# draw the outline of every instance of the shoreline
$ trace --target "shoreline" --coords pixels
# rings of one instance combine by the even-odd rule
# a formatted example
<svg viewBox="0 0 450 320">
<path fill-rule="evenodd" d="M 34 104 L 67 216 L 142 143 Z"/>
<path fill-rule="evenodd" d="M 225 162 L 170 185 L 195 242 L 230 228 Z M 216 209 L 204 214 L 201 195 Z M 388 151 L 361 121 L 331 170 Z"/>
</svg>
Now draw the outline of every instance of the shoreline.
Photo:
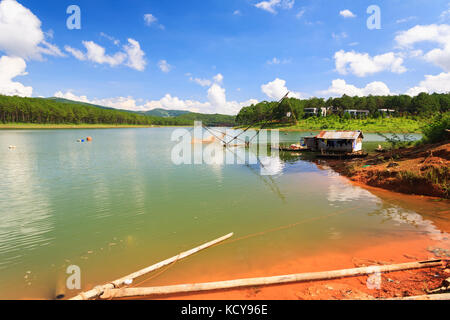
<svg viewBox="0 0 450 320">
<path fill-rule="evenodd" d="M 63 124 L 59 125 L 53 124 L 48 125 L 44 124 L 0 124 L 0 130 L 52 130 L 75 129 L 113 129 L 136 128 L 174 128 L 193 127 L 189 125 L 179 125 L 181 126 L 173 125 L 112 125 L 104 124 L 106 125 L 98 124 L 78 124 L 80 125 L 72 124 Z"/>
<path fill-rule="evenodd" d="M 282 300 L 371 300 L 421 295 L 428 294 L 426 290 L 438 288 L 449 275 L 448 269 L 437 268 L 403 271 L 381 274 L 381 288 L 368 288 L 367 283 L 369 276 L 363 276 L 320 281 L 314 281 L 247 288 L 223 289 L 210 292 L 196 292 L 153 297 L 157 300 Z M 425 234 L 418 237 L 407 237 L 403 239 L 393 239 L 387 238 L 363 248 L 349 252 L 331 250 L 318 254 L 304 256 L 292 257 L 291 262 L 275 263 L 270 268 L 260 269 L 231 276 L 232 272 L 226 268 L 212 274 L 196 276 L 188 281 L 172 276 L 142 282 L 141 286 L 160 286 L 187 283 L 198 283 L 236 279 L 322 271 L 328 271 L 369 266 L 411 262 L 436 259 L 440 258 L 430 251 L 430 248 L 438 247 L 449 248 L 444 243 L 431 240 Z M 152 297 L 140 297 L 136 300 L 152 300 Z"/>
<path fill-rule="evenodd" d="M 449 185 L 450 149 L 450 144 L 447 140 L 447 142 L 392 150 L 378 154 L 372 154 L 368 157 L 364 159 L 344 160 L 327 160 L 324 163 L 343 176 L 347 178 L 352 182 L 361 186 L 365 186 L 405 194 L 431 197 L 450 200 Z"/>
<path fill-rule="evenodd" d="M 310 132 L 333 131 L 343 131 L 341 130 L 333 129 L 311 128 L 304 128 L 286 127 L 276 128 L 266 127 L 265 130 L 278 130 L 281 132 Z M 362 129 L 361 131 L 365 133 L 383 133 L 388 134 L 386 133 L 403 134 L 422 134 L 423 132 L 419 130 L 415 131 L 407 132 L 400 130 L 366 130 Z M 247 127 L 242 127 L 238 126 L 240 127 L 233 127 L 233 129 L 237 130 L 241 130 L 246 128 Z M 249 129 L 254 130 L 259 130 L 259 127 L 252 127 Z M 342 130 L 345 131 L 354 131 L 352 130 Z"/>
</svg>

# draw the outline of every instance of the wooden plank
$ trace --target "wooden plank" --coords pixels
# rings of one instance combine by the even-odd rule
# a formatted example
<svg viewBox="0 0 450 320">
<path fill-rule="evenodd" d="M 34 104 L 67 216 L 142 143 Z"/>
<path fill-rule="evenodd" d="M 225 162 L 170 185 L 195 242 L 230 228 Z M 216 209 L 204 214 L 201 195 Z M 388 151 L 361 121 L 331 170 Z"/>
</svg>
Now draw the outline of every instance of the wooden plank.
<svg viewBox="0 0 450 320">
<path fill-rule="evenodd" d="M 130 284 L 137 278 L 166 266 L 179 260 L 183 259 L 196 253 L 228 239 L 232 237 L 233 233 L 228 234 L 215 240 L 209 242 L 185 252 L 179 254 L 173 257 L 148 267 L 126 276 L 112 282 L 101 286 L 96 287 L 89 291 L 80 294 L 69 300 L 87 300 L 96 298 L 103 294 L 104 290 L 118 288 L 123 285 Z"/>
<path fill-rule="evenodd" d="M 425 295 L 406 297 L 396 298 L 388 299 L 384 299 L 387 300 L 431 300 L 450 300 L 450 293 L 444 293 L 442 294 L 435 294 Z"/>
<path fill-rule="evenodd" d="M 132 297 L 153 296 L 187 293 L 228 289 L 236 288 L 260 286 L 301 282 L 328 280 L 346 277 L 351 277 L 367 275 L 375 273 L 382 273 L 442 266 L 446 260 L 434 260 L 390 265 L 366 267 L 333 271 L 295 274 L 269 277 L 243 279 L 205 283 L 187 284 L 157 287 L 137 288 L 107 289 L 101 296 L 102 299 L 106 299 Z"/>
</svg>

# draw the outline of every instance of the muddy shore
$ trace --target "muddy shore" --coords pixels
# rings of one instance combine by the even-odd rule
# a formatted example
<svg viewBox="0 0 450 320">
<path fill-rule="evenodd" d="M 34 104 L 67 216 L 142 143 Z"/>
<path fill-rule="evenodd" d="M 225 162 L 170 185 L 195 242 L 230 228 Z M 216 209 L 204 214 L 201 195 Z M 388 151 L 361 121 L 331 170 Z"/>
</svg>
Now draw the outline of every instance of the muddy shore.
<svg viewBox="0 0 450 320">
<path fill-rule="evenodd" d="M 344 160 L 328 160 L 325 162 L 321 161 L 321 164 L 326 164 L 339 173 L 347 177 L 354 182 L 391 191 L 402 193 L 435 197 L 446 199 L 450 199 L 450 143 L 448 141 L 444 143 L 428 145 L 423 145 L 416 147 L 404 148 L 371 154 L 366 159 Z"/>
</svg>

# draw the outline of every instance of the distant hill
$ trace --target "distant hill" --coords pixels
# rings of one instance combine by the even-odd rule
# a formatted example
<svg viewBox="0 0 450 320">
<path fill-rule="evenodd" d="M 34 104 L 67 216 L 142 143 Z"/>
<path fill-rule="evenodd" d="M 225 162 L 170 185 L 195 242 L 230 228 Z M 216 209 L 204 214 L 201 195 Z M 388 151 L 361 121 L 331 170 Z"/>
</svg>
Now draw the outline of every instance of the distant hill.
<svg viewBox="0 0 450 320">
<path fill-rule="evenodd" d="M 194 121 L 202 121 L 205 125 L 212 126 L 235 126 L 235 116 L 219 114 L 211 114 L 193 113 L 188 111 L 178 110 L 168 110 L 160 108 L 155 109 L 143 112 L 141 111 L 134 111 L 119 109 L 92 104 L 60 98 L 54 97 L 44 99 L 59 103 L 93 107 L 113 111 L 117 111 L 131 113 L 137 115 L 142 115 L 150 118 L 152 123 L 159 125 L 192 125 Z"/>
<path fill-rule="evenodd" d="M 192 113 L 188 111 L 176 110 L 169 110 L 158 108 L 145 112 L 143 112 L 143 114 L 151 116 L 162 117 L 176 117 L 182 115 Z"/>
</svg>

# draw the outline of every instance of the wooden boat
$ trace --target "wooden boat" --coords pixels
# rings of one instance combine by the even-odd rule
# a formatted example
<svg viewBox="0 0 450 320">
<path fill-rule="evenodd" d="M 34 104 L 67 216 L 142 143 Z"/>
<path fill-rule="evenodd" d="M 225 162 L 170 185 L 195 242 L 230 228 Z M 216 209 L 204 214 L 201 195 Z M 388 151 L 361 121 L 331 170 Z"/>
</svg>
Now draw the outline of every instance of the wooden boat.
<svg viewBox="0 0 450 320">
<path fill-rule="evenodd" d="M 288 147 L 284 146 L 280 146 L 279 149 L 280 151 L 289 152 L 309 151 L 310 149 L 308 147 L 299 145 L 292 145 Z"/>
</svg>

